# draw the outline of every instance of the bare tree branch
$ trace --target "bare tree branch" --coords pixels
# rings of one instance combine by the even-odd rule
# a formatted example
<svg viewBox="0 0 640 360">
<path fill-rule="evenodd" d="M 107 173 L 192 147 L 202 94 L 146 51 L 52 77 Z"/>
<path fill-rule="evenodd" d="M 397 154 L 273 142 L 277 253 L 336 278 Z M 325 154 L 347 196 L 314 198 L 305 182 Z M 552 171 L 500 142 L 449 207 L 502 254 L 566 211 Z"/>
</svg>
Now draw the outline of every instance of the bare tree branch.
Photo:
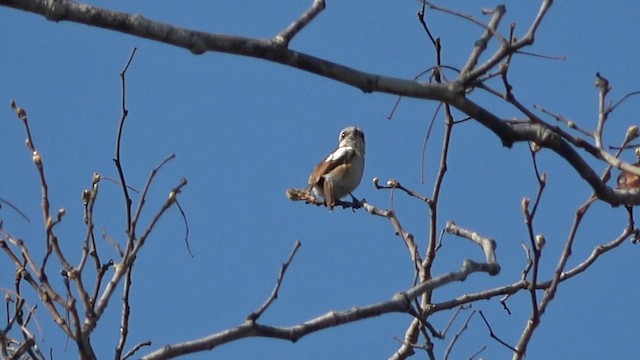
<svg viewBox="0 0 640 360">
<path fill-rule="evenodd" d="M 264 312 L 278 296 L 278 293 L 285 275 L 288 268 L 301 245 L 301 241 L 297 240 L 294 245 L 293 249 L 287 260 L 282 264 L 275 287 L 270 295 L 263 305 L 256 311 L 252 313 L 247 317 L 246 321 L 257 321 Z"/>
<path fill-rule="evenodd" d="M 469 315 L 459 330 L 454 336 L 452 340 L 445 350 L 444 357 L 445 360 L 449 358 L 450 353 L 456 343 L 461 336 L 463 332 L 467 329 L 468 325 L 469 322 L 475 313 L 477 311 L 473 310 Z"/>
<path fill-rule="evenodd" d="M 488 273 L 493 276 L 498 274 L 500 270 L 500 265 L 498 264 L 495 252 L 497 245 L 494 239 L 483 237 L 477 233 L 460 227 L 452 221 L 448 221 L 445 227 L 448 233 L 466 238 L 474 242 L 482 248 L 486 258 Z"/>
<path fill-rule="evenodd" d="M 640 204 L 640 193 L 612 189 L 600 180 L 595 172 L 570 144 L 559 134 L 558 130 L 541 124 L 509 124 L 494 114 L 465 97 L 465 90 L 503 60 L 534 42 L 535 33 L 552 4 L 551 0 L 543 0 L 536 16 L 523 38 L 511 44 L 502 44 L 489 59 L 454 81 L 443 83 L 427 83 L 367 73 L 283 47 L 277 41 L 256 39 L 238 36 L 207 33 L 183 28 L 147 19 L 139 15 L 133 15 L 69 1 L 54 2 L 43 0 L 18 1 L 14 0 L 0 0 L 0 5 L 39 14 L 53 21 L 70 21 L 117 31 L 187 49 L 196 54 L 212 51 L 259 58 L 297 68 L 359 88 L 366 93 L 380 92 L 447 103 L 473 118 L 496 134 L 504 146 L 511 147 L 515 142 L 532 141 L 555 152 L 567 161 L 593 189 L 598 198 L 615 206 Z M 297 21 L 301 24 L 313 20 L 314 6 Z M 617 167 L 627 170 L 627 164 L 621 162 Z M 603 161 L 603 154 L 599 153 L 595 157 Z"/>
<path fill-rule="evenodd" d="M 490 333 L 490 337 L 494 339 L 507 348 L 515 352 L 517 352 L 517 350 L 507 343 L 498 337 L 493 331 L 483 312 L 480 310 L 479 312 L 486 326 Z"/>
<path fill-rule="evenodd" d="M 128 60 L 120 74 L 121 82 L 121 116 L 118 128 L 115 149 L 115 156 L 113 160 L 117 169 L 125 202 L 125 213 L 127 225 L 127 231 L 128 239 L 127 244 L 132 247 L 135 236 L 134 230 L 135 226 L 134 220 L 132 218 L 132 201 L 129 195 L 121 159 L 121 143 L 124 126 L 128 113 L 126 106 L 126 73 L 135 55 L 137 49 L 135 47 L 131 53 Z"/>
<path fill-rule="evenodd" d="M 490 272 L 490 267 L 469 260 L 465 260 L 461 269 L 456 272 L 447 273 L 417 285 L 412 288 L 397 294 L 387 301 L 341 311 L 332 311 L 298 325 L 287 327 L 277 327 L 262 325 L 250 320 L 239 326 L 195 340 L 166 346 L 143 357 L 146 360 L 168 359 L 181 355 L 207 350 L 211 350 L 220 345 L 248 337 L 264 337 L 282 339 L 294 342 L 307 335 L 324 329 L 337 326 L 388 313 L 403 313 L 411 311 L 411 302 L 425 292 L 438 288 L 455 281 L 464 281 L 471 274 L 475 272 Z"/>
<path fill-rule="evenodd" d="M 313 4 L 303 15 L 284 30 L 273 38 L 274 42 L 279 45 L 283 46 L 288 47 L 289 43 L 293 37 L 313 20 L 325 7 L 325 0 L 313 0 Z"/>
<path fill-rule="evenodd" d="M 537 13 L 520 41 L 515 36 L 516 24 L 510 24 L 508 37 L 497 31 L 507 9 L 501 5 L 487 12 L 492 14 L 488 24 L 469 15 L 423 1 L 418 17 L 436 52 L 436 65 L 411 80 L 368 73 L 290 49 L 291 40 L 325 9 L 325 0 L 314 0 L 309 8 L 282 31 L 266 40 L 201 32 L 150 20 L 143 17 L 70 1 L 30 0 L 0 0 L 0 5 L 39 14 L 53 21 L 69 21 L 112 30 L 188 49 L 193 53 L 220 52 L 263 59 L 326 77 L 357 88 L 366 93 L 379 92 L 435 101 L 444 106 L 444 135 L 438 171 L 429 198 L 392 180 L 382 187 L 374 177 L 375 188 L 391 190 L 391 210 L 383 210 L 365 201 L 339 202 L 345 208 L 362 208 L 371 214 L 387 218 L 396 234 L 402 238 L 416 270 L 414 286 L 386 301 L 340 311 L 332 311 L 294 326 L 282 327 L 259 324 L 258 320 L 277 297 L 287 269 L 300 246 L 298 241 L 281 269 L 273 291 L 262 306 L 248 316 L 243 324 L 191 341 L 168 345 L 147 355 L 144 359 L 164 359 L 206 350 L 247 337 L 266 337 L 294 341 L 317 331 L 389 313 L 406 313 L 412 316 L 400 348 L 392 355 L 392 359 L 405 359 L 417 348 L 424 349 L 429 359 L 435 359 L 432 338 L 444 337 L 431 325 L 429 317 L 435 313 L 497 296 L 504 296 L 501 302 L 509 313 L 505 300 L 512 294 L 528 290 L 532 311 L 516 346 L 512 347 L 495 335 L 484 315 L 480 312 L 491 336 L 514 352 L 514 360 L 525 357 L 528 345 L 548 305 L 554 298 L 560 283 L 585 271 L 603 254 L 619 246 L 630 237 L 637 239 L 640 233 L 634 224 L 631 206 L 640 204 L 640 189 L 617 189 L 607 185 L 612 166 L 640 176 L 640 168 L 621 160 L 619 155 L 639 134 L 637 127 L 629 129 L 616 154 L 608 153 L 602 137 L 610 113 L 627 99 L 640 93 L 632 92 L 613 104 L 606 102 L 611 85 L 604 76 L 597 74 L 596 86 L 599 90 L 599 116 L 595 131 L 585 130 L 569 120 L 536 107 L 577 132 L 568 132 L 543 120 L 519 100 L 508 77 L 511 62 L 534 42 L 537 30 L 554 1 L 542 0 Z M 159 220 L 172 205 L 176 204 L 185 222 L 187 237 L 189 231 L 185 215 L 176 198 L 187 182 L 184 178 L 170 191 L 167 199 L 144 229 L 137 234 L 143 209 L 156 173 L 175 156 L 170 155 L 151 171 L 134 213 L 121 159 L 120 148 L 126 118 L 125 75 L 137 50 L 133 50 L 121 74 L 122 90 L 122 112 L 117 133 L 115 161 L 125 202 L 127 237 L 124 252 L 114 240 L 120 260 L 101 263 L 94 235 L 93 207 L 98 194 L 100 174 L 93 175 L 92 188 L 83 192 L 84 222 L 87 227 L 79 265 L 74 268 L 60 248 L 54 230 L 66 213 L 61 208 L 54 217 L 50 212 L 49 193 L 41 154 L 36 150 L 25 111 L 12 102 L 12 108 L 25 127 L 28 147 L 39 175 L 46 240 L 46 252 L 41 262 L 21 239 L 14 238 L 0 225 L 0 247 L 16 268 L 16 304 L 12 317 L 7 309 L 7 328 L 20 329 L 22 337 L 11 338 L 0 330 L 0 350 L 3 356 L 44 358 L 27 326 L 31 312 L 24 320 L 19 313 L 25 305 L 20 290 L 25 285 L 34 289 L 58 326 L 75 341 L 83 358 L 96 359 L 89 339 L 119 285 L 123 284 L 120 335 L 115 354 L 116 360 L 129 358 L 149 342 L 139 343 L 123 357 L 129 329 L 131 278 L 136 258 Z M 525 246 L 527 264 L 520 281 L 495 288 L 432 304 L 432 291 L 455 281 L 463 281 L 472 273 L 482 271 L 494 276 L 501 271 L 496 254 L 496 241 L 449 221 L 443 230 L 472 241 L 482 248 L 486 262 L 464 261 L 461 269 L 434 278 L 431 273 L 444 231 L 438 226 L 439 196 L 447 169 L 449 147 L 454 121 L 452 110 L 457 109 L 493 132 L 505 147 L 509 147 L 518 142 L 529 142 L 538 191 L 532 209 L 529 198 L 522 201 L 522 209 L 529 238 L 529 247 Z M 593 190 L 593 195 L 579 208 L 552 278 L 544 282 L 540 278 L 540 261 L 545 240 L 541 234 L 536 234 L 533 224 L 546 182 L 546 175 L 538 170 L 535 154 L 543 148 L 549 149 L 564 159 Z M 571 270 L 565 270 L 583 217 L 597 198 L 614 206 L 625 205 L 629 210 L 629 223 L 619 236 L 594 248 L 589 256 Z M 442 64 L 441 39 L 433 35 L 424 18 L 426 6 L 462 18 L 484 29 L 461 70 Z M 423 260 L 413 235 L 404 229 L 394 210 L 393 199 L 396 189 L 427 204 L 429 212 L 429 234 Z M 518 120 L 507 120 L 466 97 L 477 88 L 489 92 L 519 111 Z M 47 266 L 51 253 L 61 266 L 63 290 L 56 290 L 47 277 Z M 94 260 L 96 277 L 94 291 L 87 291 L 82 276 L 90 257 Z M 287 197 L 319 206 L 325 204 L 302 190 L 289 189 Z M 607 165 L 603 175 L 598 174 L 578 150 Z M 472 317 L 473 311 L 445 352 L 445 359 Z M 502 80 L 503 91 L 484 83 L 491 79 Z M 499 44 L 493 54 L 486 54 L 489 42 L 495 38 Z M 113 265 L 113 275 L 104 285 L 103 278 Z M 419 81 L 420 75 L 432 75 L 425 81 Z M 452 81 L 446 76 L 452 73 L 457 77 Z M 538 290 L 545 290 L 540 300 Z"/>
<path fill-rule="evenodd" d="M 15 211 L 23 218 L 26 220 L 24 221 L 30 222 L 30 219 L 26 216 L 27 215 L 18 208 L 9 201 L 5 199 L 1 198 L 0 199 L 0 203 L 4 203 L 6 204 Z M 1 204 L 0 207 L 1 209 Z"/>
</svg>

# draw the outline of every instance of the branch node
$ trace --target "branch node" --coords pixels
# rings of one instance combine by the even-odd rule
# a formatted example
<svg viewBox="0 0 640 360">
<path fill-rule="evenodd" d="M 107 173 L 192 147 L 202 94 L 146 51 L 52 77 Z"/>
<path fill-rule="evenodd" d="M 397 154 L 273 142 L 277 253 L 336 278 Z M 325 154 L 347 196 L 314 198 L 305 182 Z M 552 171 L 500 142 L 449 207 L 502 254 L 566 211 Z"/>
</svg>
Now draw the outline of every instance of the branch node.
<svg viewBox="0 0 640 360">
<path fill-rule="evenodd" d="M 275 36 L 271 39 L 270 43 L 282 47 L 287 48 L 291 40 L 319 14 L 324 9 L 326 5 L 324 0 L 314 0 L 312 6 L 294 22 L 284 30 Z"/>
</svg>

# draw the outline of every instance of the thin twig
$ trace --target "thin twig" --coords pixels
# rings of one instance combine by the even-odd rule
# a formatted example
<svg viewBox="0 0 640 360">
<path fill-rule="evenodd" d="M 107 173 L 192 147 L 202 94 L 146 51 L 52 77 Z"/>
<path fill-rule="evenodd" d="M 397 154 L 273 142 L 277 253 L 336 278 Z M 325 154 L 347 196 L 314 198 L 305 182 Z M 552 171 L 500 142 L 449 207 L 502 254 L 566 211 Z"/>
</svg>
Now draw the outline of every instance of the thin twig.
<svg viewBox="0 0 640 360">
<path fill-rule="evenodd" d="M 533 309 L 532 314 L 529 318 L 518 342 L 514 350 L 514 359 L 521 359 L 525 356 L 527 347 L 535 329 L 538 327 L 541 317 L 544 313 L 548 305 L 554 298 L 563 273 L 564 273 L 564 268 L 572 252 L 572 245 L 575 240 L 578 228 L 584 215 L 594 201 L 590 199 L 581 206 L 576 213 L 573 224 L 563 250 L 560 257 L 559 263 L 556 267 L 553 278 L 540 303 L 533 304 Z M 531 285 L 532 299 L 535 299 L 535 294 L 536 282 Z M 536 251 L 534 247 L 534 267 L 535 265 L 535 255 Z M 534 271 L 534 276 L 537 274 Z"/>
<path fill-rule="evenodd" d="M 511 294 L 506 294 L 506 295 L 502 297 L 499 301 L 505 311 L 506 311 L 508 315 L 510 315 L 512 314 L 506 302 L 510 298 Z"/>
<path fill-rule="evenodd" d="M 457 341 L 461 336 L 463 332 L 467 329 L 469 322 L 473 316 L 476 312 L 476 310 L 473 310 L 469 315 L 459 330 L 454 336 L 452 340 L 445 350 L 444 357 L 445 360 L 449 358 L 449 355 L 454 346 Z"/>
<path fill-rule="evenodd" d="M 506 40 L 495 29 L 490 26 L 484 24 L 483 22 L 468 14 L 464 14 L 450 9 L 439 6 L 429 2 L 426 2 L 428 6 L 432 9 L 440 11 L 458 17 L 462 18 L 483 28 L 487 31 L 494 37 L 500 41 L 501 43 L 506 44 Z M 507 9 L 499 10 L 505 6 L 499 6 L 494 10 L 494 15 L 501 12 L 504 13 Z M 503 15 L 499 15 L 497 22 L 499 24 L 499 19 Z"/>
<path fill-rule="evenodd" d="M 636 91 L 625 94 L 621 99 L 620 99 L 609 107 L 608 111 L 611 112 L 613 112 L 613 110 L 623 103 L 629 98 L 638 95 L 640 95 L 640 91 Z"/>
<path fill-rule="evenodd" d="M 187 248 L 188 252 L 193 259 L 194 257 L 189 244 L 189 226 L 187 218 L 185 213 L 182 207 L 179 202 L 179 201 L 176 200 L 176 206 L 177 206 L 179 210 L 185 226 L 185 236 L 184 241 Z"/>
<path fill-rule="evenodd" d="M 387 181 L 386 185 L 380 185 L 378 177 L 374 177 L 373 182 L 374 187 L 379 190 L 382 189 L 392 189 L 390 190 L 397 189 L 402 190 L 410 196 L 414 197 L 428 204 L 431 200 L 427 197 L 417 192 L 402 185 L 399 181 L 395 179 L 391 179 Z"/>
<path fill-rule="evenodd" d="M 425 161 L 427 145 L 437 116 L 443 104 L 441 101 L 437 106 L 432 117 L 426 134 L 424 139 L 421 154 L 421 160 L 420 183 L 424 185 L 425 167 Z"/>
<path fill-rule="evenodd" d="M 48 279 L 46 272 L 46 264 L 52 252 L 54 251 L 64 271 L 68 272 L 72 271 L 72 267 L 66 259 L 58 245 L 56 237 L 53 230 L 55 225 L 61 221 L 64 211 L 60 211 L 56 219 L 51 217 L 50 212 L 49 190 L 46 178 L 41 154 L 37 150 L 30 129 L 26 110 L 17 106 L 16 102 L 12 100 L 10 105 L 18 118 L 22 121 L 26 134 L 26 146 L 32 153 L 32 160 L 37 170 L 40 181 L 40 186 L 42 193 L 41 198 L 42 200 L 41 205 L 45 227 L 46 249 L 41 265 L 38 268 L 25 243 L 21 240 L 17 240 L 15 243 L 20 249 L 21 254 L 24 260 L 36 275 L 40 283 L 38 285 L 28 272 L 24 276 L 29 276 L 27 280 L 30 284 L 39 294 L 42 298 L 47 309 L 55 319 L 59 320 L 58 325 L 70 336 L 72 332 L 68 324 L 63 320 L 55 304 L 58 303 L 68 311 L 75 306 L 75 302 L 68 302 L 53 288 Z M 15 255 L 13 255 L 14 261 L 18 269 L 24 268 L 25 264 L 15 260 Z M 7 246 L 5 250 L 9 250 Z"/>
<path fill-rule="evenodd" d="M 131 222 L 132 230 L 136 230 L 138 222 L 142 213 L 143 208 L 146 203 L 147 196 L 152 184 L 155 177 L 162 167 L 163 167 L 169 162 L 175 159 L 176 155 L 173 153 L 168 155 L 163 161 L 150 172 L 149 176 L 142 191 L 135 214 Z M 125 258 L 127 254 L 125 251 Z M 126 248 L 129 249 L 129 246 Z"/>
<path fill-rule="evenodd" d="M 420 272 L 422 260 L 416 243 L 414 237 L 414 235 L 406 231 L 401 224 L 398 218 L 393 210 L 383 210 L 367 202 L 363 202 L 363 208 L 371 214 L 383 217 L 388 219 L 394 229 L 394 233 L 402 238 L 409 252 L 410 258 L 414 265 L 416 271 Z"/>
<path fill-rule="evenodd" d="M 131 52 L 129 58 L 120 74 L 121 82 L 121 118 L 119 123 L 116 144 L 116 154 L 114 160 L 120 180 L 121 186 L 125 201 L 125 205 L 127 229 L 127 251 L 133 248 L 135 239 L 135 224 L 132 219 L 132 215 L 131 211 L 132 201 L 129 194 L 121 159 L 121 143 L 124 126 L 128 113 L 126 105 L 126 74 L 128 69 L 131 64 L 138 47 L 134 47 Z M 127 339 L 128 333 L 130 309 L 129 301 L 131 286 L 131 281 L 133 264 L 124 268 L 125 274 L 125 278 L 122 301 L 122 311 L 120 327 L 120 336 L 115 349 L 115 359 L 120 359 Z"/>
<path fill-rule="evenodd" d="M 578 126 L 574 121 L 570 120 L 559 114 L 552 113 L 539 105 L 534 105 L 534 108 L 544 113 L 553 117 L 558 121 L 564 123 L 568 127 L 575 130 L 588 137 L 593 137 L 593 132 L 584 129 Z"/>
<path fill-rule="evenodd" d="M 10 207 L 26 220 L 29 224 L 30 220 L 26 215 L 24 212 L 23 212 L 16 206 L 7 200 L 3 198 L 0 198 L 0 202 L 7 204 Z"/>
<path fill-rule="evenodd" d="M 143 347 L 152 345 L 152 342 L 150 341 L 146 341 L 140 343 L 135 346 L 122 357 L 122 360 L 126 360 L 134 355 L 135 355 L 136 352 Z"/>
<path fill-rule="evenodd" d="M 426 1 L 423 0 L 422 3 L 421 9 L 417 12 L 417 14 L 419 21 L 423 27 L 423 28 L 427 34 L 431 42 L 434 47 L 436 46 L 436 40 L 429 29 L 427 25 L 425 20 L 426 10 Z"/>
<path fill-rule="evenodd" d="M 490 337 L 494 339 L 507 348 L 515 352 L 516 352 L 516 349 L 498 337 L 496 336 L 487 320 L 484 315 L 482 311 L 483 310 L 479 310 L 479 314 L 480 314 L 482 318 L 490 333 Z"/>
<path fill-rule="evenodd" d="M 480 349 L 469 357 L 469 360 L 472 360 L 486 349 L 486 345 L 482 345 Z"/>
<path fill-rule="evenodd" d="M 450 318 L 443 331 L 442 332 L 443 338 L 445 337 L 453 323 L 462 310 L 466 310 L 471 308 L 471 304 L 467 306 L 463 306 L 457 307 L 455 312 L 451 318 Z"/>
<path fill-rule="evenodd" d="M 423 280 L 430 278 L 431 274 L 431 268 L 435 259 L 438 233 L 437 227 L 438 221 L 438 209 L 440 194 L 445 175 L 448 169 L 448 158 L 451 136 L 454 124 L 450 105 L 445 103 L 444 120 L 444 131 L 439 165 L 434 182 L 432 194 L 428 204 L 429 208 L 429 236 L 427 248 L 424 261 L 422 262 L 423 272 Z M 427 294 L 423 299 L 423 306 L 431 302 L 431 294 Z"/>
<path fill-rule="evenodd" d="M 302 15 L 288 27 L 280 33 L 273 38 L 272 41 L 277 44 L 282 46 L 287 47 L 294 36 L 311 22 L 325 7 L 325 0 L 313 0 L 312 6 Z"/>
<path fill-rule="evenodd" d="M 550 60 L 559 60 L 563 61 L 567 59 L 567 57 L 565 56 L 559 56 L 547 55 L 537 54 L 532 52 L 522 51 L 518 51 L 515 53 L 519 54 L 526 55 L 533 57 L 535 57 Z"/>
<path fill-rule="evenodd" d="M 132 279 L 133 263 L 127 270 L 124 282 L 122 300 L 122 307 L 121 320 L 119 330 L 120 336 L 117 345 L 115 349 L 115 359 L 118 360 L 122 358 L 122 353 L 128 337 L 129 329 L 129 322 L 131 310 L 130 303 L 130 295 L 131 291 Z"/>
<path fill-rule="evenodd" d="M 107 284 L 95 306 L 95 317 L 86 319 L 84 325 L 89 333 L 95 328 L 97 322 L 104 312 L 117 286 L 122 278 L 126 273 L 126 269 L 135 261 L 136 257 L 158 222 L 169 208 L 175 203 L 177 195 L 180 193 L 182 188 L 188 184 L 187 180 L 182 178 L 177 186 L 170 191 L 169 196 L 165 202 L 151 220 L 147 227 L 142 233 L 135 245 L 131 250 L 126 251 L 121 262 L 115 266 L 116 270 Z M 153 170 L 156 172 L 170 159 L 167 158 Z"/>
<path fill-rule="evenodd" d="M 301 242 L 297 239 L 293 248 L 288 258 L 282 265 L 275 286 L 267 300 L 264 302 L 260 308 L 249 315 L 246 320 L 252 322 L 257 321 L 260 317 L 275 300 L 278 297 L 278 293 L 282 283 L 287 270 L 298 250 L 301 246 Z"/>
<path fill-rule="evenodd" d="M 523 199 L 522 208 L 529 237 L 530 244 L 533 254 L 533 258 L 529 258 L 529 249 L 527 249 L 527 273 L 531 268 L 531 285 L 529 289 L 530 297 L 532 305 L 532 309 L 533 317 L 537 317 L 538 305 L 536 287 L 538 281 L 540 260 L 542 253 L 543 241 L 536 241 L 545 238 L 540 235 L 536 235 L 534 231 L 534 221 L 536 212 L 540 203 L 541 197 L 546 185 L 546 174 L 539 172 L 536 155 L 539 149 L 536 144 L 532 144 L 529 148 L 535 175 L 538 183 L 538 191 L 533 205 L 533 209 L 529 212 L 529 202 Z"/>
<path fill-rule="evenodd" d="M 521 246 L 522 247 L 526 257 L 526 263 L 525 267 L 522 271 L 521 274 L 521 278 L 524 282 L 526 279 L 533 264 L 533 260 L 531 258 L 531 250 L 526 246 L 524 242 L 520 242 Z"/>
<path fill-rule="evenodd" d="M 506 11 L 506 6 L 500 5 L 495 8 L 492 12 L 492 16 L 489 24 L 485 26 L 485 33 L 475 42 L 475 46 L 462 70 L 463 75 L 469 72 L 477 65 L 479 58 L 486 49 L 491 38 L 495 36 L 504 44 L 504 39 L 498 36 L 497 29 Z"/>
<path fill-rule="evenodd" d="M 132 201 L 129 195 L 121 159 L 121 143 L 124 126 L 128 113 L 126 106 L 126 73 L 138 48 L 134 47 L 130 55 L 128 60 L 120 74 L 121 82 L 121 110 L 122 112 L 118 128 L 115 150 L 115 157 L 113 160 L 117 169 L 125 202 L 125 210 L 127 226 L 128 242 L 127 240 L 128 247 L 133 245 L 133 241 L 134 235 L 132 227 L 132 218 L 131 209 Z"/>
</svg>

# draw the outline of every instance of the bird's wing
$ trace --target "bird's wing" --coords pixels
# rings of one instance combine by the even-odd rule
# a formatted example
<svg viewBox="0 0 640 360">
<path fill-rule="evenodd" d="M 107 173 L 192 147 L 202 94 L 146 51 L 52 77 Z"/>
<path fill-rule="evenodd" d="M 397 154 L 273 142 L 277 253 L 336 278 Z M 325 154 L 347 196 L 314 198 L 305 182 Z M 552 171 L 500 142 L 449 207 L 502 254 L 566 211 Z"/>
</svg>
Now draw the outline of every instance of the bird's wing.
<svg viewBox="0 0 640 360">
<path fill-rule="evenodd" d="M 349 160 L 355 155 L 355 151 L 352 147 L 347 146 L 343 147 L 340 147 L 328 155 L 326 159 L 322 162 L 317 165 L 311 175 L 308 183 L 311 185 L 317 184 L 323 176 L 341 166 L 346 167 L 350 167 Z"/>
<path fill-rule="evenodd" d="M 353 155 L 354 153 L 354 149 L 350 146 L 344 146 L 338 148 L 328 155 L 324 162 L 335 162 L 344 163 L 348 161 Z"/>
</svg>

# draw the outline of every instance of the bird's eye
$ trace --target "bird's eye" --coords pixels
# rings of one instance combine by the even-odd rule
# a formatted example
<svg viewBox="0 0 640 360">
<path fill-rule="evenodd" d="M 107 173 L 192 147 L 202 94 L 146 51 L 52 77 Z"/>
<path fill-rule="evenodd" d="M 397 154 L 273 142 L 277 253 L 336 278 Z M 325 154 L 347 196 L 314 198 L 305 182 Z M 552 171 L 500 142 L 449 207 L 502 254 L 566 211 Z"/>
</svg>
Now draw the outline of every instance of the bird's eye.
<svg viewBox="0 0 640 360">
<path fill-rule="evenodd" d="M 340 136 L 341 138 L 345 138 L 347 136 L 346 132 L 342 131 L 344 132 L 341 132 Z"/>
</svg>

